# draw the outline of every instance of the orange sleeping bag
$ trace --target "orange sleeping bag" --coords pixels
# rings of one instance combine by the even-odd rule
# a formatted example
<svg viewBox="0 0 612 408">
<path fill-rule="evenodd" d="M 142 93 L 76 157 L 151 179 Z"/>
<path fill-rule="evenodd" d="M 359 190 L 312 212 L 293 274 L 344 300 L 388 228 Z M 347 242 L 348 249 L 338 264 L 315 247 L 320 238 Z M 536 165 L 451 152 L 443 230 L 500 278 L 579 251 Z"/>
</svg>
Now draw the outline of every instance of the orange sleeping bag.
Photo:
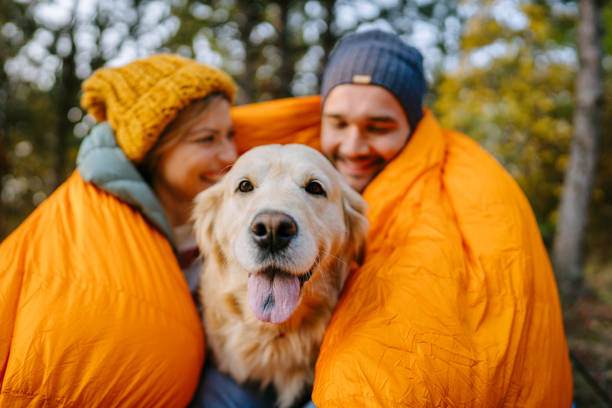
<svg viewBox="0 0 612 408">
<path fill-rule="evenodd" d="M 405 148 L 367 187 L 363 195 L 369 205 L 370 230 L 364 263 L 349 279 L 325 336 L 317 364 L 313 398 L 317 407 L 380 406 L 436 407 L 570 407 L 572 399 L 572 377 L 554 276 L 530 206 L 515 182 L 492 157 L 466 136 L 441 129 L 428 110 Z M 320 97 L 288 99 L 239 107 L 233 109 L 237 144 L 241 152 L 259 144 L 299 142 L 319 148 Z"/>
<path fill-rule="evenodd" d="M 88 183 L 76 172 L 0 245 L 0 407 L 50 406 L 93 407 L 137 406 L 184 407 L 190 400 L 196 387 L 204 355 L 203 331 L 188 288 L 169 242 L 136 211 L 113 196 Z"/>
</svg>

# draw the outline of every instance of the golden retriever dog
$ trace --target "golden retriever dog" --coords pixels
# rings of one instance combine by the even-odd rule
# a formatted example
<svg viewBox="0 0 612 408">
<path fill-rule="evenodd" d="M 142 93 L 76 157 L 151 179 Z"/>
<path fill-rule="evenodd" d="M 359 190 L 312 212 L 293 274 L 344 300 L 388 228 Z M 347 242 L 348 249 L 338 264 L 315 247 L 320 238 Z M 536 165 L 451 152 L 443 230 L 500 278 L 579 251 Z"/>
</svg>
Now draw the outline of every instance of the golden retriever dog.
<svg viewBox="0 0 612 408">
<path fill-rule="evenodd" d="M 249 381 L 258 382 L 262 388 L 273 385 L 277 393 L 277 405 L 282 408 L 288 407 L 309 390 L 314 380 L 314 368 L 324 333 L 352 264 L 362 256 L 368 226 L 365 201 L 348 186 L 326 158 L 315 150 L 303 145 L 268 145 L 255 148 L 245 153 L 219 183 L 197 195 L 194 209 L 195 233 L 204 258 L 200 289 L 207 345 L 219 370 L 229 375 L 238 383 Z"/>
</svg>

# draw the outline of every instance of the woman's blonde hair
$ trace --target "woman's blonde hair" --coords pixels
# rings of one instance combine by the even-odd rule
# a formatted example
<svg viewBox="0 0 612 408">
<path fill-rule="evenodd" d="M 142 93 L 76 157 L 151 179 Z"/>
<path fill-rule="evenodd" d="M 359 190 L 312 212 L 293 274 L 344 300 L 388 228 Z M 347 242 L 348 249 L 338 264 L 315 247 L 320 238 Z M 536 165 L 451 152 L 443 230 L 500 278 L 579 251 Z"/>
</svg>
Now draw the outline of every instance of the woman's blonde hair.
<svg viewBox="0 0 612 408">
<path fill-rule="evenodd" d="M 162 133 L 156 143 L 146 155 L 143 161 L 138 165 L 138 169 L 146 180 L 151 183 L 158 167 L 161 156 L 182 140 L 186 132 L 191 126 L 200 114 L 207 110 L 211 105 L 222 99 L 229 101 L 228 97 L 223 92 L 214 92 L 201 99 L 194 100 L 189 105 L 179 112 L 177 116 L 166 128 Z"/>
</svg>

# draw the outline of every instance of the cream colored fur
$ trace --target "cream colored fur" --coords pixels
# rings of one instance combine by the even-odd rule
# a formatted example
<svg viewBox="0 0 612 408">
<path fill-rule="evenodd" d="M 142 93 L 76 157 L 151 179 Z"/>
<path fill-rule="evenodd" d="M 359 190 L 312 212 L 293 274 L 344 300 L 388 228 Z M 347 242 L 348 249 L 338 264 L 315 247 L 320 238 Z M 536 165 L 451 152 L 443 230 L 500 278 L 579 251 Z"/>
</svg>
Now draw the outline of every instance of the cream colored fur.
<svg viewBox="0 0 612 408">
<path fill-rule="evenodd" d="M 345 183 L 330 163 L 316 150 L 300 145 L 269 145 L 253 149 L 242 156 L 227 175 L 216 185 L 198 195 L 194 212 L 196 237 L 205 259 L 201 277 L 200 293 L 204 308 L 203 316 L 207 342 L 219 370 L 228 374 L 239 383 L 249 380 L 259 382 L 263 388 L 272 383 L 278 392 L 278 405 L 282 408 L 290 406 L 314 381 L 314 368 L 323 336 L 352 263 L 362 255 L 368 226 L 365 214 L 366 205 L 363 199 Z M 263 210 L 281 211 L 294 218 L 298 226 L 298 235 L 286 250 L 286 256 L 274 264 L 294 275 L 304 275 L 312 268 L 312 277 L 302 286 L 297 307 L 289 319 L 279 325 L 258 320 L 250 308 L 247 299 L 248 276 L 271 263 L 262 264 L 248 229 L 253 217 Z M 314 179 L 325 189 L 326 196 L 314 195 L 306 191 L 305 186 Z M 249 180 L 254 186 L 253 192 L 242 192 L 237 188 L 242 180 Z"/>
</svg>

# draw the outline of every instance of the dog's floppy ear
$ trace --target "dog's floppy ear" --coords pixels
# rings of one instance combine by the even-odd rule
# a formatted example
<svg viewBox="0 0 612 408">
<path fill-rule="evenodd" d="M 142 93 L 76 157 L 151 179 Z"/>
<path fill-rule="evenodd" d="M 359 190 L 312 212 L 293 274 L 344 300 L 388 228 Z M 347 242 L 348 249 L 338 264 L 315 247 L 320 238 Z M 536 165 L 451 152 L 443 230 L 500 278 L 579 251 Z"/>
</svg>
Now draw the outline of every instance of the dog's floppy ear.
<svg viewBox="0 0 612 408">
<path fill-rule="evenodd" d="M 366 201 L 354 190 L 346 183 L 342 180 L 341 185 L 342 192 L 345 222 L 348 230 L 348 243 L 349 253 L 358 264 L 362 264 L 365 253 L 365 247 L 369 224 L 366 217 L 367 207 Z"/>
<path fill-rule="evenodd" d="M 194 224 L 194 233 L 198 245 L 205 255 L 211 254 L 213 250 L 213 240 L 215 223 L 222 199 L 223 195 L 222 183 L 218 183 L 199 193 L 194 200 L 195 204 L 192 213 L 192 220 Z"/>
</svg>

